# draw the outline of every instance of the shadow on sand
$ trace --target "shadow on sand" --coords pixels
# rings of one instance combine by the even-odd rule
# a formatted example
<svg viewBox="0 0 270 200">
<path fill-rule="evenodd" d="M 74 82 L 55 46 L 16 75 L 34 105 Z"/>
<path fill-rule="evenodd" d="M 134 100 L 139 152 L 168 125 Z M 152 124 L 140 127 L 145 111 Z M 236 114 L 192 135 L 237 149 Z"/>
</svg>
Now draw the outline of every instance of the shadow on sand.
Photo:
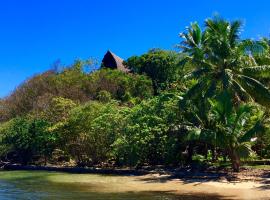
<svg viewBox="0 0 270 200">
<path fill-rule="evenodd" d="M 142 180 L 150 183 L 154 183 L 156 182 L 161 183 L 165 183 L 172 180 L 179 179 L 185 183 L 190 183 L 199 182 L 204 183 L 202 182 L 217 181 L 226 180 L 230 182 L 234 182 L 239 181 L 239 179 L 235 174 L 229 173 L 222 173 L 204 172 L 177 172 L 179 173 L 174 173 L 170 175 L 166 175 L 158 177 L 147 177 L 142 179 Z"/>
<path fill-rule="evenodd" d="M 269 171 L 265 171 L 262 176 L 263 180 L 260 182 L 264 185 L 260 187 L 259 188 L 259 189 L 264 190 L 270 190 L 270 172 Z"/>
</svg>

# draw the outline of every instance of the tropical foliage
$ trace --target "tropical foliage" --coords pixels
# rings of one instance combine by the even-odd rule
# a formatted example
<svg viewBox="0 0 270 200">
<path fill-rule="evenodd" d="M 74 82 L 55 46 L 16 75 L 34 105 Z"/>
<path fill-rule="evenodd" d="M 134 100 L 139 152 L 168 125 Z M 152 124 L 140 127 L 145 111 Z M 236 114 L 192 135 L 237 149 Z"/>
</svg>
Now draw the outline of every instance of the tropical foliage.
<svg viewBox="0 0 270 200">
<path fill-rule="evenodd" d="M 180 60 L 179 56 L 176 52 L 172 51 L 167 51 L 159 49 L 153 49 L 148 52 L 147 53 L 140 56 L 134 56 L 127 59 L 126 64 L 133 72 L 140 74 L 145 74 L 151 78 L 153 82 L 153 86 L 155 91 L 155 93 L 157 93 L 161 90 L 168 88 L 169 85 L 178 80 L 181 74 L 181 71 L 178 65 Z"/>
<path fill-rule="evenodd" d="M 184 39 L 180 47 L 189 55 L 184 59 L 182 65 L 187 63 L 194 66 L 191 72 L 185 77 L 197 79 L 197 83 L 185 95 L 187 99 L 198 98 L 207 98 L 212 97 L 221 91 L 227 91 L 233 94 L 233 98 L 237 101 L 248 100 L 253 100 L 263 105 L 268 106 L 270 105 L 270 93 L 267 87 L 259 81 L 259 78 L 270 78 L 269 74 L 270 66 L 258 66 L 254 57 L 255 56 L 267 54 L 268 45 L 264 41 L 240 40 L 241 21 L 237 21 L 229 22 L 217 17 L 215 19 L 206 19 L 206 26 L 205 30 L 202 30 L 197 23 L 192 23 L 185 33 L 180 34 Z"/>
<path fill-rule="evenodd" d="M 8 96 L 0 100 L 0 159 L 7 162 L 25 164 L 62 164 L 84 166 L 126 166 L 161 165 L 194 167 L 203 166 L 229 159 L 235 172 L 239 170 L 241 161 L 255 159 L 270 159 L 270 108 L 270 51 L 269 40 L 265 38 L 259 40 L 241 39 L 240 32 L 242 25 L 240 21 L 229 22 L 219 17 L 205 20 L 205 25 L 202 29 L 195 21 L 181 35 L 180 52 L 154 49 L 140 56 L 133 56 L 124 62 L 132 70 L 128 74 L 118 70 L 106 69 L 92 70 L 94 61 L 76 61 L 70 66 L 62 66 L 35 76 L 27 80 Z"/>
</svg>

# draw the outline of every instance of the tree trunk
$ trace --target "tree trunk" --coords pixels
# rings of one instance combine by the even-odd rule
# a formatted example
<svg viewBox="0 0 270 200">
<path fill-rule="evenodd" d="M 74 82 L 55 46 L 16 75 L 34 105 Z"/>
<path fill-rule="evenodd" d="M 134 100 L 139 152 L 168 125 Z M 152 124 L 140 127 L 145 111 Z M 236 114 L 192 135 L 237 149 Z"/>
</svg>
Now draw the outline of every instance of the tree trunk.
<svg viewBox="0 0 270 200">
<path fill-rule="evenodd" d="M 218 161 L 217 160 L 217 154 L 216 149 L 217 148 L 213 147 L 211 149 L 212 158 L 212 162 Z"/>
<path fill-rule="evenodd" d="M 188 164 L 192 163 L 193 151 L 193 145 L 191 142 L 188 147 L 188 155 L 187 160 Z"/>
<path fill-rule="evenodd" d="M 47 164 L 47 156 L 44 156 L 44 166 L 48 165 Z"/>
<path fill-rule="evenodd" d="M 230 157 L 232 165 L 232 167 L 235 172 L 239 172 L 240 166 L 240 159 L 235 150 L 231 150 L 233 151 L 230 151 Z"/>
<path fill-rule="evenodd" d="M 208 155 L 208 145 L 206 143 L 204 147 L 205 148 L 204 151 L 204 156 L 207 161 Z"/>
</svg>

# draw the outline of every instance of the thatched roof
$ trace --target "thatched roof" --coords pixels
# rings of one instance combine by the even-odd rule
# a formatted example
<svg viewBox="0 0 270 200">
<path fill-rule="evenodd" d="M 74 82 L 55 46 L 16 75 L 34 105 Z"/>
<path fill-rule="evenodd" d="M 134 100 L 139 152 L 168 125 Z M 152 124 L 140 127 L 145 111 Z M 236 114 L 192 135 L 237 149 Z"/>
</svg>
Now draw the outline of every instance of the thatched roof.
<svg viewBox="0 0 270 200">
<path fill-rule="evenodd" d="M 110 51 L 106 51 L 108 52 L 104 55 L 104 57 L 102 61 L 102 67 L 110 68 L 112 69 L 116 69 L 120 70 L 124 72 L 128 72 L 130 71 L 123 63 L 124 60 L 116 55 Z"/>
</svg>

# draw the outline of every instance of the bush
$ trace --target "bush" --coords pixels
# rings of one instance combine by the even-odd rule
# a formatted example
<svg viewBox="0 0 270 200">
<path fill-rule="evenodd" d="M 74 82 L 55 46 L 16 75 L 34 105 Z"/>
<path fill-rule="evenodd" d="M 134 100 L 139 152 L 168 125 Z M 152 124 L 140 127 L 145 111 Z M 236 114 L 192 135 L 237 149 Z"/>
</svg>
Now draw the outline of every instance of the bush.
<svg viewBox="0 0 270 200">
<path fill-rule="evenodd" d="M 1 143 L 2 149 L 1 155 L 14 162 L 18 162 L 23 164 L 27 164 L 32 161 L 34 157 L 44 157 L 46 162 L 48 157 L 50 157 L 54 149 L 54 144 L 57 139 L 56 135 L 48 132 L 47 130 L 49 126 L 48 122 L 41 119 L 34 119 L 23 117 L 19 117 L 21 118 L 16 118 L 12 120 L 1 126 L 0 133 L 2 137 Z"/>
<path fill-rule="evenodd" d="M 56 130 L 60 134 L 64 150 L 74 159 L 78 165 L 95 165 L 104 162 L 108 161 L 111 157 L 112 145 L 115 140 L 116 136 L 119 132 L 123 121 L 121 111 L 122 109 L 114 102 L 104 104 L 97 102 L 88 102 L 87 104 L 74 108 L 71 112 L 69 119 Z"/>
<path fill-rule="evenodd" d="M 115 157 L 116 157 L 119 164 L 137 165 L 148 164 L 153 165 L 166 163 L 168 164 L 180 161 L 175 159 L 177 154 L 170 156 L 167 155 L 173 152 L 179 152 L 178 137 L 177 135 L 171 133 L 170 131 L 176 122 L 177 118 L 177 99 L 175 96 L 163 95 L 164 96 L 157 97 L 147 101 L 144 101 L 140 104 L 126 111 L 125 124 L 117 139 L 113 144 Z"/>
</svg>

